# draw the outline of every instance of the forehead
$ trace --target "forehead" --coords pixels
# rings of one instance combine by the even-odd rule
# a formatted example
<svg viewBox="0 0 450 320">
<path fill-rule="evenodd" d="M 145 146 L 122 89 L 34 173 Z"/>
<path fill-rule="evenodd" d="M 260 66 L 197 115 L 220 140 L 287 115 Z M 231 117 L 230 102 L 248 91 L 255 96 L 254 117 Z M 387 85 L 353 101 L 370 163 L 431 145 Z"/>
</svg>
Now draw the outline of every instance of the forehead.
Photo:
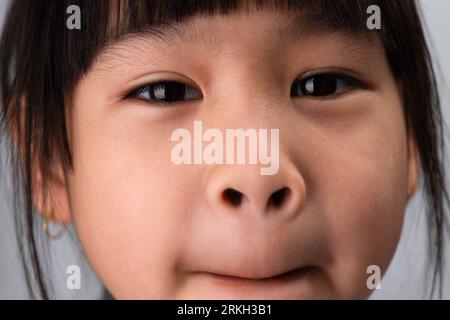
<svg viewBox="0 0 450 320">
<path fill-rule="evenodd" d="M 224 39 L 236 38 L 253 40 L 251 39 L 260 35 L 266 41 L 273 46 L 282 46 L 287 43 L 307 38 L 327 38 L 335 36 L 353 46 L 358 44 L 362 46 L 371 44 L 379 35 L 375 32 L 363 31 L 363 26 L 344 27 L 335 25 L 322 15 L 310 10 L 293 10 L 267 8 L 237 11 L 225 15 L 219 14 L 210 15 L 202 14 L 191 15 L 182 21 L 173 21 L 162 24 L 147 25 L 137 31 L 130 31 L 108 41 L 99 53 L 111 54 L 125 50 L 139 41 L 150 43 L 155 47 L 173 48 L 177 44 L 204 45 L 212 49 L 220 48 L 224 43 Z"/>
</svg>

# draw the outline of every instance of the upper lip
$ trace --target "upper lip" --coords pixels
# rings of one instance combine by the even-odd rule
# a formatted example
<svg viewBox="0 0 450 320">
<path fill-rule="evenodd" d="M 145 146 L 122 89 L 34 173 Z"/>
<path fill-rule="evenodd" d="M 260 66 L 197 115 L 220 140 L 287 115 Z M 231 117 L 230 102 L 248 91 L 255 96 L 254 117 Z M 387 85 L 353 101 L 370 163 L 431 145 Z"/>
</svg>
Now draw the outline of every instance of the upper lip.
<svg viewBox="0 0 450 320">
<path fill-rule="evenodd" d="M 253 273 L 249 272 L 245 273 L 235 273 L 213 272 L 201 272 L 213 275 L 226 278 L 231 278 L 245 280 L 262 280 L 283 279 L 298 275 L 299 273 L 304 272 L 310 271 L 314 267 L 310 266 L 302 266 L 304 267 L 299 267 L 282 272 L 272 273 Z"/>
<path fill-rule="evenodd" d="M 178 269 L 184 273 L 193 274 L 214 275 L 232 278 L 255 280 L 260 280 L 276 278 L 295 271 L 302 271 L 306 268 L 315 267 L 320 270 L 327 257 L 324 253 L 326 249 L 324 241 L 317 240 L 317 237 L 308 233 L 302 233 L 302 237 L 287 232 L 281 237 L 268 237 L 266 232 L 272 232 L 271 229 L 260 231 L 242 227 L 240 231 L 238 224 L 236 235 L 232 236 L 224 231 L 230 228 L 217 229 L 211 228 L 206 232 L 196 234 L 191 243 L 186 244 L 186 250 L 178 263 Z"/>
</svg>

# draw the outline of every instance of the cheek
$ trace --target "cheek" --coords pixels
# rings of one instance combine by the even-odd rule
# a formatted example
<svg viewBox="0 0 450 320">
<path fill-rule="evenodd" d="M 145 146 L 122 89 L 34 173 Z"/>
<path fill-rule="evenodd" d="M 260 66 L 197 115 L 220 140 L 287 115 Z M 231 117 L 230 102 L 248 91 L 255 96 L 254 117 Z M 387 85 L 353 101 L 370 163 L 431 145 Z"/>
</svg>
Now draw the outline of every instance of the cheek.
<svg viewBox="0 0 450 320">
<path fill-rule="evenodd" d="M 352 298 L 368 294 L 366 283 L 368 276 L 366 272 L 369 265 L 378 265 L 384 274 L 395 251 L 401 232 L 406 204 L 407 169 L 407 147 L 401 114 L 394 113 L 382 120 L 362 123 L 348 129 L 345 133 L 329 132 L 326 144 L 322 144 L 322 148 L 316 150 L 314 157 L 317 161 L 311 161 L 311 175 L 310 194 L 322 221 L 331 254 L 329 272 L 338 291 L 346 297 Z"/>
<path fill-rule="evenodd" d="M 336 180 L 323 189 L 329 195 L 318 210 L 327 214 L 324 227 L 327 231 L 327 238 L 332 254 L 331 272 L 336 276 L 336 283 L 343 287 L 341 292 L 351 292 L 345 289 L 365 287 L 367 276 L 366 270 L 369 265 L 378 265 L 384 274 L 396 248 L 402 227 L 406 200 L 404 189 L 406 178 L 402 167 L 375 162 L 362 164 L 353 163 L 342 164 L 340 168 L 336 168 L 335 173 Z"/>
<path fill-rule="evenodd" d="M 173 278 L 175 259 L 179 254 L 178 249 L 183 241 L 189 191 L 195 184 L 186 171 L 172 165 L 170 158 L 170 134 L 164 135 L 165 128 L 128 130 L 116 122 L 114 125 L 101 124 L 93 130 L 88 127 L 81 127 L 76 130 L 84 135 L 75 136 L 74 162 L 76 175 L 70 177 L 70 192 L 75 225 L 83 246 L 94 269 L 107 287 L 115 297 L 141 297 L 164 298 L 172 295 L 176 285 Z"/>
</svg>

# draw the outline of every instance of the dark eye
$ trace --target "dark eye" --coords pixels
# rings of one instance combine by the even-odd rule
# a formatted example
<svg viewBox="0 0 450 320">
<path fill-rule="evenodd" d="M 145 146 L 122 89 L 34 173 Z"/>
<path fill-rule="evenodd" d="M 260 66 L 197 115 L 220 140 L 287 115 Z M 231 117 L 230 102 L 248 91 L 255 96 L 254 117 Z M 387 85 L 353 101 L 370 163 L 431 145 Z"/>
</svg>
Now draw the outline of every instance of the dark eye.
<svg viewBox="0 0 450 320">
<path fill-rule="evenodd" d="M 298 97 L 304 96 L 321 97 L 325 97 L 330 96 L 337 95 L 347 90 L 352 88 L 358 86 L 358 81 L 350 77 L 342 75 L 326 74 L 320 74 L 318 75 L 314 75 L 304 79 L 295 81 L 291 89 L 291 96 Z"/>
<path fill-rule="evenodd" d="M 127 95 L 127 98 L 135 98 L 150 102 L 161 104 L 169 104 L 182 101 L 188 100 L 201 99 L 201 94 L 197 92 L 197 90 L 185 84 L 179 82 L 173 81 L 162 81 L 155 83 L 146 85 L 139 88 L 133 91 Z"/>
</svg>

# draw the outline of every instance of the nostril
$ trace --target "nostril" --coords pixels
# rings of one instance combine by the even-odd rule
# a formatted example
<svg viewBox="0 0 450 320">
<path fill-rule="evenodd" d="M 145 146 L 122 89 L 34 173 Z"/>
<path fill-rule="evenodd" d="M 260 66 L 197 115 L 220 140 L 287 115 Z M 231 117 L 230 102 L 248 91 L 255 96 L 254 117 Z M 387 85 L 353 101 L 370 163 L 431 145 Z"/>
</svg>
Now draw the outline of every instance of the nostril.
<svg viewBox="0 0 450 320">
<path fill-rule="evenodd" d="M 233 206 L 238 206 L 241 204 L 243 196 L 243 193 L 231 188 L 227 188 L 223 193 L 223 198 L 225 201 Z"/>
<path fill-rule="evenodd" d="M 280 189 L 273 193 L 272 194 L 269 199 L 267 205 L 269 209 L 271 207 L 278 208 L 282 207 L 286 200 L 289 196 L 291 192 L 289 188 L 285 187 Z"/>
</svg>

